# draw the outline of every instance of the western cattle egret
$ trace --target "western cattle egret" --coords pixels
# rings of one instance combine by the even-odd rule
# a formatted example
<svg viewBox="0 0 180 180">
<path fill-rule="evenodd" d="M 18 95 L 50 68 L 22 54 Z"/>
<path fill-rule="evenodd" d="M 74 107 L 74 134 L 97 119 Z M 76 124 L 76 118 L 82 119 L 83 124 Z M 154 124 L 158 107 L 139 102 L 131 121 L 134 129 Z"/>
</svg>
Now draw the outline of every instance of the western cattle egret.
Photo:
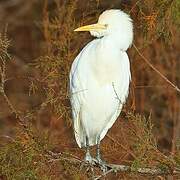
<svg viewBox="0 0 180 180">
<path fill-rule="evenodd" d="M 130 65 L 128 56 L 126 51 L 132 43 L 133 37 L 133 27 L 131 18 L 121 10 L 113 9 L 104 11 L 100 16 L 97 24 L 88 25 L 75 29 L 75 31 L 89 31 L 91 35 L 97 37 L 86 45 L 75 59 L 72 65 L 70 73 L 70 97 L 72 109 L 74 133 L 75 133 L 75 138 L 79 147 L 86 147 L 86 153 L 85 160 L 91 163 L 95 159 L 90 156 L 89 146 L 97 145 L 97 151 L 96 162 L 103 165 L 100 154 L 100 142 L 106 134 L 120 114 L 122 107 L 128 95 L 129 85 L 131 78 Z"/>
</svg>

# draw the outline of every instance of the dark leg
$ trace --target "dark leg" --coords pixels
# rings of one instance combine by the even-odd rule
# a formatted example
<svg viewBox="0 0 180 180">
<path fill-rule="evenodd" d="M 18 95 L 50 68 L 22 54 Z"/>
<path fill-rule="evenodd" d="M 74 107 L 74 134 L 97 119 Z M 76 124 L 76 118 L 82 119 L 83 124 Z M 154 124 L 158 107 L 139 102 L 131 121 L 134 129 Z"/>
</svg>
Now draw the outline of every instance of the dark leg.
<svg viewBox="0 0 180 180">
<path fill-rule="evenodd" d="M 81 170 L 83 167 L 87 167 L 86 171 L 92 170 L 90 171 L 94 174 L 93 166 L 95 163 L 94 164 L 94 159 L 91 157 L 89 143 L 88 137 L 86 135 L 86 148 L 85 146 L 86 150 L 86 154 L 84 160 L 81 165 L 80 168 Z M 88 162 L 90 166 L 87 166 L 87 164 Z"/>
<path fill-rule="evenodd" d="M 96 158 L 99 163 L 102 161 L 101 159 L 100 146 L 100 142 L 98 140 L 97 147 L 97 151 Z"/>
<path fill-rule="evenodd" d="M 97 162 L 101 167 L 101 168 L 104 172 L 107 171 L 106 163 L 101 159 L 100 146 L 100 137 L 98 137 L 97 144 L 97 151 L 96 158 Z"/>
<path fill-rule="evenodd" d="M 92 163 L 93 162 L 93 158 L 91 157 L 89 145 L 89 141 L 87 135 L 86 137 L 86 150 L 85 161 L 88 161 L 86 162 Z"/>
</svg>

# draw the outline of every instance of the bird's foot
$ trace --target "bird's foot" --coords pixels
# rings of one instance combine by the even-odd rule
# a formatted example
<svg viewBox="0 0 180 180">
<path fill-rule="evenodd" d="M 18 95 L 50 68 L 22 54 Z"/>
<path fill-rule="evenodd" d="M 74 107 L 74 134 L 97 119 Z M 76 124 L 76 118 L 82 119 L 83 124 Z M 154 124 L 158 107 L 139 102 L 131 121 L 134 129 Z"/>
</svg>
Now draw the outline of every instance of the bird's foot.
<svg viewBox="0 0 180 180">
<path fill-rule="evenodd" d="M 86 172 L 90 171 L 92 175 L 93 174 L 94 176 L 94 167 L 96 164 L 94 157 L 93 159 L 92 156 L 90 154 L 86 153 L 86 155 L 84 159 L 81 164 L 80 169 L 80 170 L 85 169 L 85 173 Z"/>
<path fill-rule="evenodd" d="M 85 156 L 84 161 L 85 162 L 92 165 L 95 165 L 95 159 L 90 155 L 91 154 L 87 152 Z"/>
<path fill-rule="evenodd" d="M 107 163 L 100 158 L 101 157 L 96 157 L 95 161 L 97 165 L 98 164 L 99 165 L 101 169 L 104 173 L 108 170 Z"/>
<path fill-rule="evenodd" d="M 86 167 L 90 165 L 90 167 L 94 166 L 95 164 L 94 157 L 93 159 L 89 152 L 87 152 L 84 159 L 81 164 L 80 169 L 81 169 L 86 166 Z"/>
</svg>

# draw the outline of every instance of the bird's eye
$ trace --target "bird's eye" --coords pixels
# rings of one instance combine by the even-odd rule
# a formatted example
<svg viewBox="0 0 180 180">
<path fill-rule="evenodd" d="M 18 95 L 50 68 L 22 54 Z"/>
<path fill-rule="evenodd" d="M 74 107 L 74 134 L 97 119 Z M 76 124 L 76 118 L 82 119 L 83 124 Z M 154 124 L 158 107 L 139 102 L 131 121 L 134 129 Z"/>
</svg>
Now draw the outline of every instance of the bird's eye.
<svg viewBox="0 0 180 180">
<path fill-rule="evenodd" d="M 108 24 L 105 24 L 106 29 L 108 26 Z"/>
</svg>

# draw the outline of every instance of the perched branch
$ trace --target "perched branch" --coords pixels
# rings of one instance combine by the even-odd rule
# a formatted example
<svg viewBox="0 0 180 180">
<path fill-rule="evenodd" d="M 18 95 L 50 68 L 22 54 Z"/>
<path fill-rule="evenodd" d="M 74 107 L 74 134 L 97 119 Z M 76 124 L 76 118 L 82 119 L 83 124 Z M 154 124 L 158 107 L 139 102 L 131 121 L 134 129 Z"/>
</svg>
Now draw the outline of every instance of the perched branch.
<svg viewBox="0 0 180 180">
<path fill-rule="evenodd" d="M 159 168 L 133 168 L 129 166 L 125 165 L 108 164 L 107 164 L 107 167 L 114 170 L 114 172 L 120 171 L 123 172 L 128 172 L 126 171 L 132 172 L 136 172 L 142 174 L 157 175 L 173 174 L 180 174 L 180 171 L 175 170 L 172 172 L 171 172 L 167 170 L 163 170 Z"/>
<path fill-rule="evenodd" d="M 122 165 L 111 164 L 107 164 L 107 166 L 109 170 L 105 173 L 95 178 L 95 180 L 97 180 L 108 174 L 112 172 L 126 172 L 137 173 L 147 175 L 166 175 L 170 174 L 175 175 L 180 174 L 180 170 L 178 169 L 179 170 L 174 170 L 174 171 L 170 173 L 170 172 L 162 170 L 158 168 L 131 168 L 130 166 Z"/>
<path fill-rule="evenodd" d="M 166 77 L 157 69 L 148 61 L 148 59 L 143 56 L 143 55 L 136 46 L 134 43 L 133 46 L 139 55 L 148 65 L 149 66 L 158 74 L 169 84 L 177 91 L 180 93 L 180 88 L 173 83 Z"/>
<path fill-rule="evenodd" d="M 140 168 L 134 168 L 130 166 L 126 165 L 112 164 L 105 164 L 107 171 L 96 177 L 95 176 L 95 180 L 97 180 L 103 177 L 112 172 L 119 172 L 134 173 L 138 173 L 144 175 L 180 175 L 180 169 L 176 168 L 175 167 L 173 171 L 169 169 L 161 169 L 156 167 Z M 67 161 L 71 163 L 79 164 L 83 164 L 88 167 L 89 166 L 91 166 L 101 168 L 101 165 L 97 163 L 96 162 L 92 164 L 86 163 L 78 158 L 79 157 L 69 154 L 61 153 L 57 153 L 57 154 L 50 151 L 47 156 L 49 159 L 48 163 L 49 162 L 50 163 L 58 161 Z"/>
</svg>

